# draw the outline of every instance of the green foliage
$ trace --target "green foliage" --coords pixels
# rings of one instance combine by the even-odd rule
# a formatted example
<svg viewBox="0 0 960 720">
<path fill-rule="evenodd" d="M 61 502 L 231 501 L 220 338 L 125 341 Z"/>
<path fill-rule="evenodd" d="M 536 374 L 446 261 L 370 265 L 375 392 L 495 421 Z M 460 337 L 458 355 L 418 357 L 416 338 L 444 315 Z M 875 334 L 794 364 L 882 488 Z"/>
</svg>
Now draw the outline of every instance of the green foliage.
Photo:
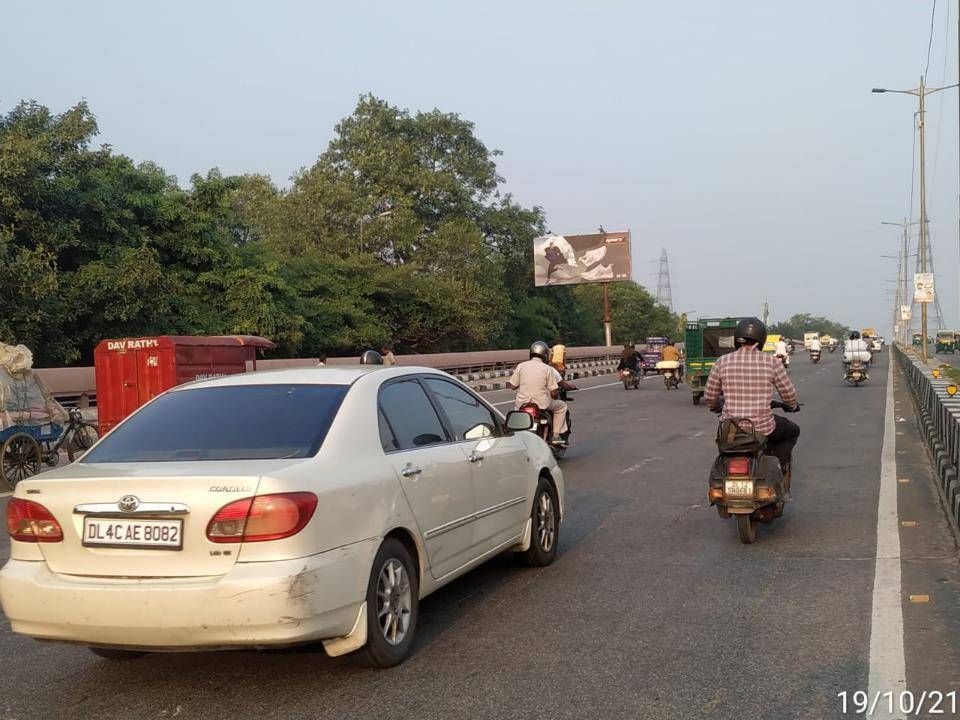
<svg viewBox="0 0 960 720">
<path fill-rule="evenodd" d="M 796 314 L 787 320 L 770 325 L 769 332 L 773 334 L 778 334 L 795 339 L 802 339 L 805 332 L 819 331 L 821 335 L 826 334 L 839 339 L 846 337 L 851 332 L 847 326 L 835 321 L 822 317 L 805 314 Z"/>
<path fill-rule="evenodd" d="M 660 304 L 640 285 L 630 282 L 618 282 L 609 284 L 609 299 L 611 308 L 616 308 L 616 312 L 612 312 L 611 332 L 613 344 L 620 345 L 631 342 L 642 343 L 646 337 L 665 337 L 680 340 L 677 317 Z M 602 320 L 603 310 L 602 285 L 579 285 L 575 291 L 576 296 Z"/>
<path fill-rule="evenodd" d="M 536 339 L 561 340 L 570 345 L 602 343 L 600 286 L 532 289 L 532 241 L 546 228 L 542 209 L 520 207 L 510 195 L 500 195 L 495 152 L 476 138 L 471 122 L 439 110 L 411 114 L 370 95 L 361 97 L 354 112 L 336 126 L 336 136 L 314 165 L 297 173 L 289 190 L 279 190 L 265 175 L 224 176 L 216 169 L 192 177 L 187 190 L 152 162 L 137 165 L 108 146 L 93 147 L 98 123 L 84 102 L 58 116 L 34 102 L 24 102 L 0 119 L 0 341 L 29 344 L 40 366 L 91 360 L 93 346 L 103 338 L 156 334 L 259 334 L 277 341 L 283 354 L 349 353 L 390 341 L 402 350 L 429 352 L 525 346 Z M 665 333 L 676 321 L 637 285 L 611 284 L 617 341 Z"/>
</svg>

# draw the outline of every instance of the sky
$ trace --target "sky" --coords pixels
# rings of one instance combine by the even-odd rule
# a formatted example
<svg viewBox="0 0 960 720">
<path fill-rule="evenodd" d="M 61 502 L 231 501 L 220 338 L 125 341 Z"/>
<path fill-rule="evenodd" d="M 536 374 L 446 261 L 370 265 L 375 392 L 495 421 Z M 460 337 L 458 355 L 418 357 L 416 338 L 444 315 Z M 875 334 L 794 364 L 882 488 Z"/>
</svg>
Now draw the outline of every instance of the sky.
<svg viewBox="0 0 960 720">
<path fill-rule="evenodd" d="M 191 174 L 218 167 L 225 173 L 266 173 L 281 185 L 325 150 L 336 125 L 368 91 L 404 109 L 452 111 L 473 122 L 479 139 L 504 153 L 497 161 L 505 187 L 522 205 L 543 207 L 550 230 L 562 234 L 629 229 L 632 233 L 634 279 L 655 292 L 660 248 L 668 251 L 675 309 L 701 317 L 758 314 L 768 301 L 772 321 L 805 311 L 856 326 L 890 327 L 896 264 L 900 230 L 881 224 L 910 214 L 916 97 L 869 92 L 872 87 L 915 88 L 926 66 L 933 0 L 791 0 L 600 1 L 338 2 L 167 0 L 162 3 L 32 0 L 4 0 L 0 6 L 0 113 L 29 98 L 60 112 L 85 98 L 98 119 L 102 141 L 138 161 L 153 160 L 186 185 Z M 955 88 L 927 98 L 927 202 L 941 304 L 947 325 L 960 328 L 958 193 L 958 97 Z M 951 84 L 957 77 L 957 0 L 938 0 L 927 84 Z"/>
</svg>

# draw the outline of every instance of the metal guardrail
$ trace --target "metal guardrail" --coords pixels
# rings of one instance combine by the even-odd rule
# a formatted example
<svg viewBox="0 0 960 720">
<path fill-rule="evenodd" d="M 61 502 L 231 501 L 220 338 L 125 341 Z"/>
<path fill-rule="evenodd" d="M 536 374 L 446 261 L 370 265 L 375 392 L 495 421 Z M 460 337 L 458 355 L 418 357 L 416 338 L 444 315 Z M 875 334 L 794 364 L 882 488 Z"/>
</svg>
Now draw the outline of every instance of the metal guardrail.
<svg viewBox="0 0 960 720">
<path fill-rule="evenodd" d="M 939 489 L 953 522 L 960 526 L 960 482 L 957 477 L 960 466 L 960 392 L 952 397 L 947 391 L 947 387 L 956 383 L 946 377 L 934 378 L 932 372 L 933 368 L 897 346 L 892 346 L 891 350 L 895 355 L 907 379 L 921 429 L 930 450 L 936 469 Z"/>
<path fill-rule="evenodd" d="M 528 349 L 409 355 L 396 355 L 397 364 L 401 366 L 424 366 L 443 370 L 466 382 L 472 382 L 506 376 L 518 362 L 528 359 Z M 37 373 L 55 398 L 65 406 L 86 408 L 96 406 L 96 385 L 93 367 L 71 367 L 67 368 L 38 368 Z M 575 370 L 618 362 L 621 351 L 620 347 L 593 346 L 589 347 L 568 347 L 566 355 L 568 364 Z M 318 358 L 297 358 L 293 359 L 257 360 L 257 370 L 269 370 L 315 366 Z M 333 366 L 355 365 L 359 361 L 357 357 L 328 358 L 327 364 Z"/>
</svg>

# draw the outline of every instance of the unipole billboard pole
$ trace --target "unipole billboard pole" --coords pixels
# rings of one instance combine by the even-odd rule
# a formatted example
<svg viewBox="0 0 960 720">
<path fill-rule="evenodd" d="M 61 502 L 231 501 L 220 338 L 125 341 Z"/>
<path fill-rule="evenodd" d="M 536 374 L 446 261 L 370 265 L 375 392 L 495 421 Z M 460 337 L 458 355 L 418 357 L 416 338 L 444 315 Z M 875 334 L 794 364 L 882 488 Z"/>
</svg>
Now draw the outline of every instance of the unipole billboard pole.
<svg viewBox="0 0 960 720">
<path fill-rule="evenodd" d="M 603 284 L 603 290 L 604 312 L 603 320 L 605 332 L 605 343 L 607 347 L 612 347 L 611 328 L 611 320 L 608 289 L 610 284 L 605 282 Z"/>
</svg>

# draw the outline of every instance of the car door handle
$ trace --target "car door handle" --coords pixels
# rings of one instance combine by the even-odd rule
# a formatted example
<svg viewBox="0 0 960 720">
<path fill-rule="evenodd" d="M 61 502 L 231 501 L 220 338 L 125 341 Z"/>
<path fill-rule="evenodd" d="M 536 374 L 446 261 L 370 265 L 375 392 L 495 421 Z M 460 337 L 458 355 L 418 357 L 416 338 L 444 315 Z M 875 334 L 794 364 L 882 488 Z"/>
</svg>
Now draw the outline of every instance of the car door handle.
<svg viewBox="0 0 960 720">
<path fill-rule="evenodd" d="M 469 462 L 474 463 L 478 463 L 484 459 L 483 455 L 475 451 L 471 451 L 470 455 L 468 457 Z"/>
<path fill-rule="evenodd" d="M 417 476 L 422 473 L 422 468 L 408 464 L 400 471 L 402 476 L 408 478 Z"/>
</svg>

